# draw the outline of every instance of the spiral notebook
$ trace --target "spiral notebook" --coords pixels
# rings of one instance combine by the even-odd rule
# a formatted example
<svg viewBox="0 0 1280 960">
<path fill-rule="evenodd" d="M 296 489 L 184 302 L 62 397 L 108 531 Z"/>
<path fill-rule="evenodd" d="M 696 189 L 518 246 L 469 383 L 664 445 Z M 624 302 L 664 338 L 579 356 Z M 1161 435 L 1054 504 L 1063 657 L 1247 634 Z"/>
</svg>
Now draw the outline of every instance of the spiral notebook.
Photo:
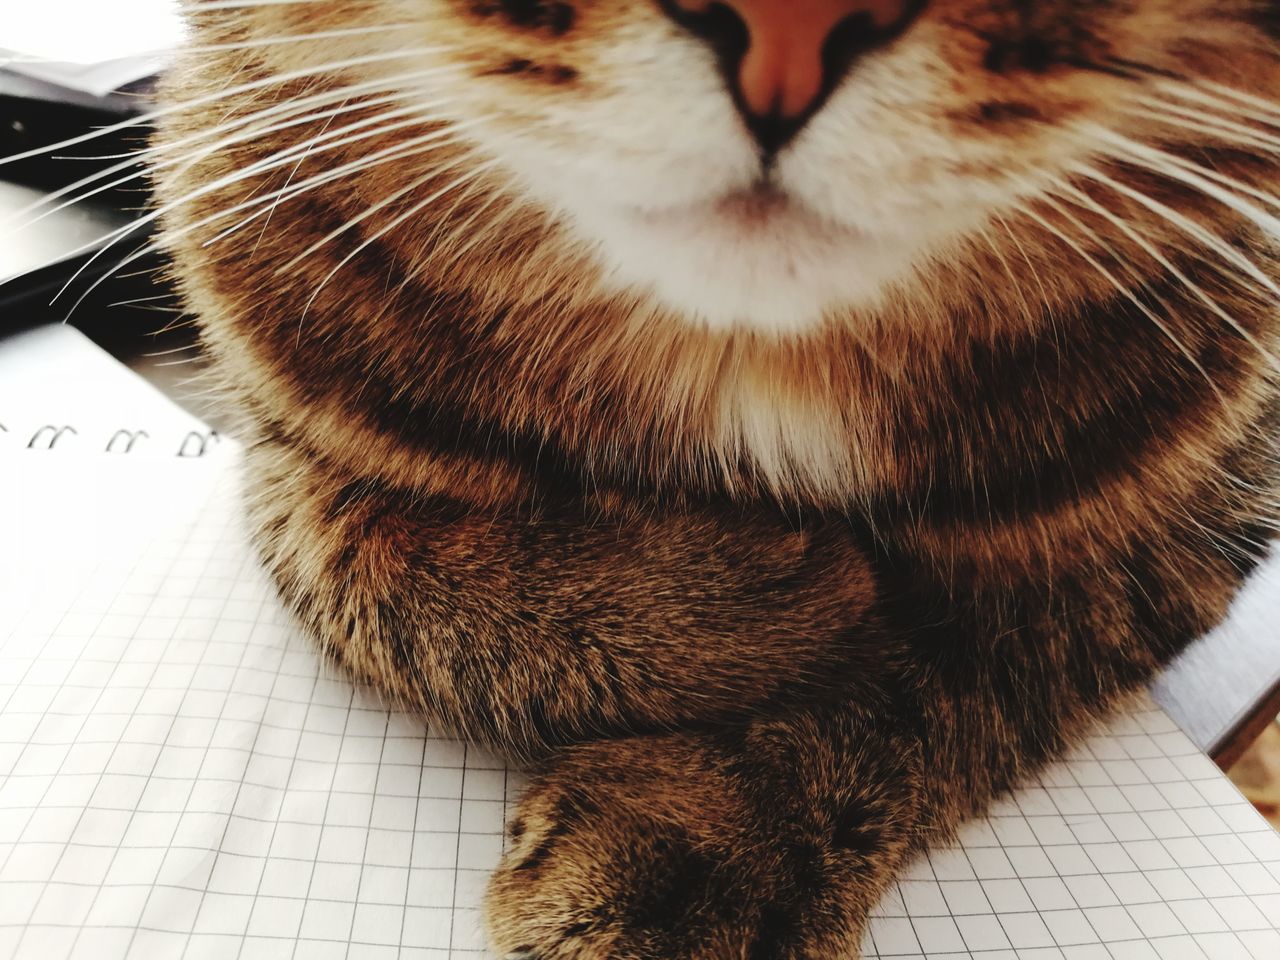
<svg viewBox="0 0 1280 960">
<path fill-rule="evenodd" d="M 201 457 L 220 443 L 218 433 L 177 405 L 88 340 L 82 333 L 67 325 L 45 325 L 0 339 L 0 451 L 23 449 L 159 456 Z"/>
<path fill-rule="evenodd" d="M 502 825 L 519 794 L 521 777 L 484 752 L 438 735 L 323 662 L 277 600 L 248 546 L 238 510 L 238 451 L 232 442 L 210 443 L 202 456 L 177 456 L 183 435 L 200 427 L 159 397 L 150 422 L 141 407 L 119 414 L 100 397 L 96 410 L 33 414 L 0 379 L 0 421 L 38 430 L 45 422 L 83 427 L 50 444 L 0 441 L 0 958 L 483 958 L 480 908 L 485 880 L 503 850 Z M 920 857 L 877 908 L 863 950 L 867 958 L 1274 960 L 1280 956 L 1280 839 L 1155 704 L 1145 701 L 964 830 L 955 844 Z M 156 445 L 106 451 L 114 429 L 146 430 Z"/>
</svg>

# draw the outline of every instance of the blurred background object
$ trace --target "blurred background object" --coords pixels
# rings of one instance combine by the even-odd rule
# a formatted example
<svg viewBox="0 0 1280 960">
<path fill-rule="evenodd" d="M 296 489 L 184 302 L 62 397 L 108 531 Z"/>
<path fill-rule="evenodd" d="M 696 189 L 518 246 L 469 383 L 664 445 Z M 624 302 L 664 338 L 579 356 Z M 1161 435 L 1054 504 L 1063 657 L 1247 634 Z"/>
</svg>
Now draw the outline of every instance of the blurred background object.
<svg viewBox="0 0 1280 960">
<path fill-rule="evenodd" d="M 141 152 L 148 144 L 155 78 L 185 33 L 175 0 L 42 0 L 38 3 L 8 5 L 0 22 L 0 336 L 49 323 L 71 322 L 122 361 L 178 394 L 192 369 L 182 362 L 194 358 L 191 330 L 181 322 L 158 254 L 150 247 L 155 236 L 145 215 L 150 205 Z"/>
<path fill-rule="evenodd" d="M 1254 806 L 1280 831 L 1280 720 L 1269 725 L 1229 772 L 1231 779 Z"/>
<path fill-rule="evenodd" d="M 10 7 L 0 21 L 0 326 L 28 325 L 46 319 L 38 306 L 111 239 L 127 252 L 150 240 L 145 229 L 126 233 L 125 228 L 148 203 L 138 151 L 145 148 L 149 129 L 144 116 L 151 107 L 154 78 L 184 34 L 175 0 L 46 0 Z M 66 292 L 78 298 L 114 261 L 104 255 L 79 290 Z"/>
<path fill-rule="evenodd" d="M 0 60 L 10 72 L 95 97 L 105 97 L 138 80 L 158 73 L 170 53 L 182 40 L 184 31 L 176 0 L 42 0 L 7 9 L 0 33 Z"/>
</svg>

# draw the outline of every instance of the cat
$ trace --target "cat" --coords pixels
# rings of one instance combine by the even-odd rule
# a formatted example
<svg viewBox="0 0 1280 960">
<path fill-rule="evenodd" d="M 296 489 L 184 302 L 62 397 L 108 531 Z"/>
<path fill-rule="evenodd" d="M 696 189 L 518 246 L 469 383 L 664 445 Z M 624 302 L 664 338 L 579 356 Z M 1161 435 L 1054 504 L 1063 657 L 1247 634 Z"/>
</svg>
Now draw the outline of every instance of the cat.
<svg viewBox="0 0 1280 960">
<path fill-rule="evenodd" d="M 255 542 L 281 593 L 332 660 L 439 727 L 493 746 L 533 770 L 486 900 L 488 936 L 497 957 L 552 960 L 830 960 L 857 957 L 868 913 L 904 863 L 1061 751 L 1220 619 L 1273 531 L 1277 492 L 1277 157 L 1280 153 L 1280 5 L 1272 0 L 257 0 L 187 2 L 191 41 L 167 76 L 151 167 L 165 247 L 222 389 L 242 416 Z"/>
</svg>

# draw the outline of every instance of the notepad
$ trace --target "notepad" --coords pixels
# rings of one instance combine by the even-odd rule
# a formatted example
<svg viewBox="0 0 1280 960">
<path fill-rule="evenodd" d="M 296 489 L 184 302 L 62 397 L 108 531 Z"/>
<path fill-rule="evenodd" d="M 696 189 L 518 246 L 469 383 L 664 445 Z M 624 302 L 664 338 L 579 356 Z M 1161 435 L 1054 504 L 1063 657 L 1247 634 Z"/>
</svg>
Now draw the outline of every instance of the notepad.
<svg viewBox="0 0 1280 960">
<path fill-rule="evenodd" d="M 27 451 L 6 460 L 0 493 L 5 558 L 0 603 L 0 956 L 51 957 L 471 957 L 481 950 L 478 909 L 485 878 L 501 853 L 503 821 L 516 782 L 492 756 L 430 732 L 418 718 L 400 713 L 323 662 L 283 610 L 247 547 L 239 518 L 233 450 L 197 460 L 75 456 Z"/>
<path fill-rule="evenodd" d="M 160 393 L 72 327 L 54 324 L 38 327 L 0 339 L 0 453 L 24 449 L 79 453 L 103 453 L 149 457 L 199 457 L 221 442 L 217 432 Z"/>
<path fill-rule="evenodd" d="M 518 798 L 522 777 L 485 752 L 442 736 L 325 663 L 279 602 L 248 546 L 239 508 L 239 451 L 227 441 L 197 458 L 116 456 L 85 446 L 0 448 L 0 957 L 33 958 L 483 958 L 480 899 L 503 848 L 503 823 Z M 1280 956 L 1280 838 L 1162 712 L 1147 700 L 966 828 L 956 843 L 919 858 L 876 909 L 863 950 L 868 957 L 1098 960 L 1277 960 Z"/>
</svg>

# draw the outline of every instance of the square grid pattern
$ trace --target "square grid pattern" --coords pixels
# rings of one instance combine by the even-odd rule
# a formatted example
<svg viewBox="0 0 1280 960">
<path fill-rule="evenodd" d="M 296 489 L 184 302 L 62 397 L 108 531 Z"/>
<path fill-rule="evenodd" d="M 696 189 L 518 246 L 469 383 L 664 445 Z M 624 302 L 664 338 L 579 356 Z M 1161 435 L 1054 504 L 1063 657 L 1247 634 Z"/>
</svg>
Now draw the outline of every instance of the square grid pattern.
<svg viewBox="0 0 1280 960">
<path fill-rule="evenodd" d="M 233 455 L 188 462 L 21 454 L 0 465 L 0 542 L 21 546 L 0 556 L 0 957 L 425 958 L 483 958 L 478 908 L 486 878 L 502 851 L 502 824 L 520 788 L 519 776 L 473 748 L 438 737 L 325 665 L 279 605 L 246 545 L 238 520 Z M 1146 702 L 963 831 L 955 843 L 918 860 L 877 908 L 864 948 L 867 958 L 985 958 L 989 960 L 1276 960 L 1280 955 L 1280 839 L 1161 711 Z"/>
<path fill-rule="evenodd" d="M 914 960 L 954 958 L 1005 960 L 1276 960 L 1280 957 L 1280 836 L 1161 710 L 1144 698 L 1133 713 L 1118 719 L 962 831 L 955 842 L 918 859 L 876 909 L 863 950 L 868 957 Z"/>
<path fill-rule="evenodd" d="M 503 824 L 517 778 L 480 750 L 431 734 L 416 718 L 388 709 L 374 693 L 333 672 L 291 622 L 247 548 L 238 522 L 230 462 L 139 462 L 134 458 L 72 458 L 46 453 L 62 470 L 89 469 L 97 491 L 65 489 L 56 504 L 48 491 L 69 485 L 25 454 L 15 466 L 29 478 L 24 507 L 51 518 L 52 532 L 24 534 L 23 568 L 6 581 L 0 605 L 0 957 L 327 958 L 482 958 L 479 908 L 485 881 L 501 853 Z M 65 558 L 93 543 L 108 545 L 67 573 Z"/>
</svg>

